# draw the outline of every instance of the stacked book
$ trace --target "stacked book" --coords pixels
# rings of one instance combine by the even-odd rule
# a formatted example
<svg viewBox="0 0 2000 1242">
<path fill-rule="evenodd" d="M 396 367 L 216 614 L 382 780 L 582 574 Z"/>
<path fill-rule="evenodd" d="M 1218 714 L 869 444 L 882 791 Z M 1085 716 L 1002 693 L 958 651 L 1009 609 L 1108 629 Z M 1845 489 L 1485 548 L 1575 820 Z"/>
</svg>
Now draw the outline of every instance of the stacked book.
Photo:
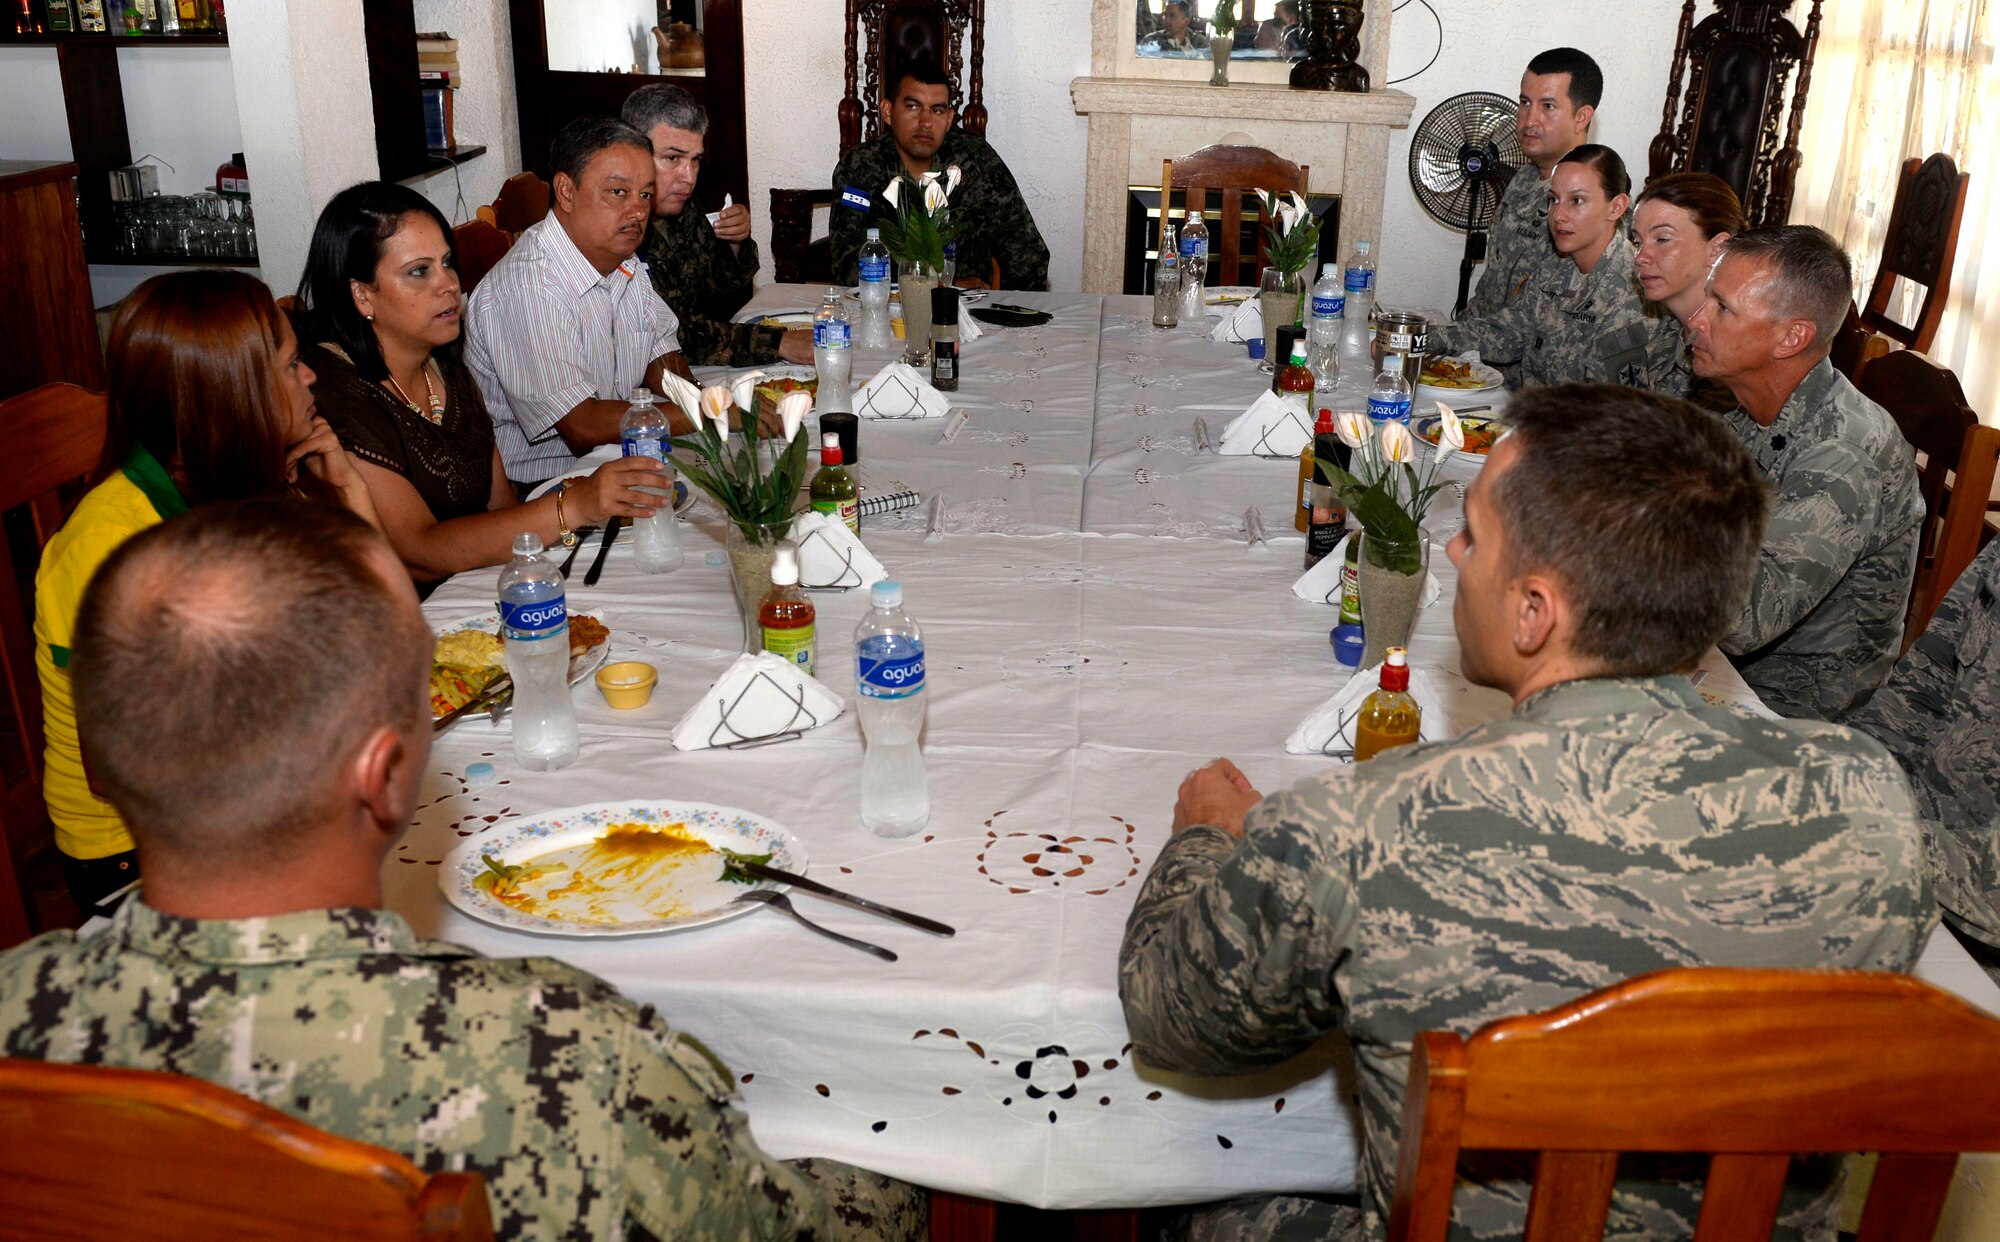
<svg viewBox="0 0 2000 1242">
<path fill-rule="evenodd" d="M 458 41 L 443 32 L 417 34 L 419 79 L 422 87 L 427 146 L 435 150 L 450 150 L 457 146 L 453 125 L 452 96 L 461 83 L 458 59 Z"/>
</svg>

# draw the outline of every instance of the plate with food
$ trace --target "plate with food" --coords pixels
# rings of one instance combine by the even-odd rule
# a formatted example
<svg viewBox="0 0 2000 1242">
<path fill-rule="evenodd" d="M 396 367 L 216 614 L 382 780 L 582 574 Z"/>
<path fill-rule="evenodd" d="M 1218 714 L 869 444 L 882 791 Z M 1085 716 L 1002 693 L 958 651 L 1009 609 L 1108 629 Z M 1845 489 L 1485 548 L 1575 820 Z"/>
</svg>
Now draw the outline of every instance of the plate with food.
<svg viewBox="0 0 2000 1242">
<path fill-rule="evenodd" d="M 1490 392 L 1503 386 L 1503 377 L 1497 369 L 1475 360 L 1446 357 L 1432 357 L 1426 359 L 1418 379 L 1416 396 L 1423 401 L 1442 399 L 1449 401 L 1469 394 Z"/>
<path fill-rule="evenodd" d="M 712 924 L 750 912 L 756 905 L 735 902 L 744 892 L 769 886 L 736 869 L 738 861 L 751 860 L 801 874 L 808 864 L 803 847 L 782 827 L 748 811 L 694 802 L 635 801 L 571 807 L 501 822 L 456 846 L 440 868 L 439 882 L 446 899 L 468 915 L 496 925 L 537 934 L 604 938 L 656 934 Z"/>
<path fill-rule="evenodd" d="M 1464 435 L 1463 453 L 1482 458 L 1488 454 L 1504 428 L 1498 421 L 1478 415 L 1464 415 L 1460 420 Z M 1418 436 L 1427 443 L 1434 446 L 1438 444 L 1441 432 L 1441 416 L 1433 415 L 1419 420 L 1416 429 Z"/>
<path fill-rule="evenodd" d="M 497 614 L 488 613 L 455 621 L 436 630 L 430 690 L 434 721 L 472 702 L 507 672 Z M 590 677 L 608 656 L 608 629 L 599 616 L 575 611 L 569 617 L 571 655 L 569 681 L 573 686 Z"/>
<path fill-rule="evenodd" d="M 1205 306 L 1229 306 L 1241 303 L 1256 297 L 1259 291 L 1256 286 L 1211 286 L 1204 289 L 1203 301 Z"/>
</svg>

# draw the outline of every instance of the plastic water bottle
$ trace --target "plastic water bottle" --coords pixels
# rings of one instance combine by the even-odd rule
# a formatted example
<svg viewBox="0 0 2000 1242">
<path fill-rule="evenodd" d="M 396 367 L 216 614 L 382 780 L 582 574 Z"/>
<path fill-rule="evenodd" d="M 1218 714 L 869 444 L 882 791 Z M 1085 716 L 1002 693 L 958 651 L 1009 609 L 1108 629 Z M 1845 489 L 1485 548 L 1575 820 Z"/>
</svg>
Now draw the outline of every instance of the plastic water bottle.
<svg viewBox="0 0 2000 1242">
<path fill-rule="evenodd" d="M 1179 241 L 1182 294 L 1180 318 L 1193 322 L 1201 320 L 1206 313 L 1203 298 L 1203 290 L 1209 246 L 1209 232 L 1202 213 L 1196 212 L 1187 216 Z"/>
<path fill-rule="evenodd" d="M 861 776 L 860 812 L 863 825 L 879 836 L 894 838 L 910 836 L 928 825 L 930 804 L 919 741 L 924 721 L 925 658 L 920 628 L 902 609 L 902 587 L 894 580 L 875 583 L 871 595 L 873 610 L 863 618 L 855 632 L 857 710 L 865 744 Z"/>
<path fill-rule="evenodd" d="M 1371 331 L 1370 314 L 1376 302 L 1376 271 L 1371 241 L 1363 239 L 1356 242 L 1345 269 L 1344 281 L 1345 299 L 1345 330 L 1342 340 L 1342 351 L 1350 356 L 1363 356 L 1369 352 Z"/>
<path fill-rule="evenodd" d="M 1345 325 L 1346 294 L 1340 264 L 1323 264 L 1321 276 L 1312 288 L 1309 327 L 1309 362 L 1318 386 L 1331 389 L 1338 381 L 1341 338 Z"/>
<path fill-rule="evenodd" d="M 840 290 L 829 288 L 814 319 L 814 359 L 818 382 L 813 408 L 821 413 L 853 411 L 850 381 L 852 362 L 852 344 L 851 325 L 844 310 Z"/>
<path fill-rule="evenodd" d="M 888 251 L 881 241 L 879 228 L 870 227 L 859 255 L 860 344 L 872 348 L 891 348 L 895 346 L 889 308 L 891 297 L 892 267 Z"/>
<path fill-rule="evenodd" d="M 653 516 L 630 519 L 636 561 L 642 572 L 663 573 L 680 568 L 684 559 L 679 518 L 673 513 L 674 473 L 671 457 L 671 431 L 666 417 L 657 410 L 654 397 L 645 387 L 634 391 L 632 401 L 621 421 L 621 443 L 624 457 L 652 457 L 665 467 L 664 488 L 648 487 L 637 489 L 662 498 Z"/>
<path fill-rule="evenodd" d="M 578 758 L 580 744 L 568 676 L 570 659 L 564 578 L 545 556 L 539 535 L 524 531 L 515 537 L 513 559 L 503 568 L 498 581 L 499 607 L 507 667 L 513 684 L 513 744 L 516 761 L 533 771 L 563 768 Z"/>
<path fill-rule="evenodd" d="M 1402 355 L 1388 354 L 1382 360 L 1382 367 L 1375 377 L 1368 395 L 1368 416 L 1379 431 L 1381 424 L 1389 422 L 1409 423 L 1413 404 L 1413 390 L 1403 374 Z"/>
</svg>

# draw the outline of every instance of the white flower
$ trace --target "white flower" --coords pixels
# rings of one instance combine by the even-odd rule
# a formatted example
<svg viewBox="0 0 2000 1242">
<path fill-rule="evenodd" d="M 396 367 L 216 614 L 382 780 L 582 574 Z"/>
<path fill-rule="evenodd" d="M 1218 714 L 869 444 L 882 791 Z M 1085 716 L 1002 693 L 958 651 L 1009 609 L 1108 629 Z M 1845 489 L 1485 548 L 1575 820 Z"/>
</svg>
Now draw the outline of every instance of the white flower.
<svg viewBox="0 0 2000 1242">
<path fill-rule="evenodd" d="M 941 174 L 934 170 L 928 170 L 919 175 L 918 181 L 920 185 L 928 186 L 939 181 Z"/>
<path fill-rule="evenodd" d="M 747 412 L 754 409 L 756 386 L 768 378 L 767 373 L 761 370 L 754 370 L 734 381 L 731 392 L 735 406 Z"/>
<path fill-rule="evenodd" d="M 882 192 L 883 197 L 891 207 L 899 207 L 899 202 L 901 178 L 896 178 L 889 183 Z"/>
<path fill-rule="evenodd" d="M 952 164 L 945 171 L 944 184 L 947 195 L 954 193 L 962 179 L 962 171 L 958 165 Z"/>
<path fill-rule="evenodd" d="M 1336 433 L 1344 444 L 1351 449 L 1362 449 L 1368 442 L 1372 433 L 1370 421 L 1365 414 L 1358 411 L 1344 411 L 1337 414 L 1335 419 Z"/>
<path fill-rule="evenodd" d="M 1298 192 L 1291 192 L 1288 197 L 1292 211 L 1292 219 L 1296 222 L 1309 218 L 1309 208 L 1304 198 Z"/>
<path fill-rule="evenodd" d="M 726 438 L 729 428 L 729 416 L 732 405 L 730 389 L 720 385 L 711 385 L 702 390 L 700 400 L 701 414 L 716 422 L 720 434 Z"/>
<path fill-rule="evenodd" d="M 924 205 L 927 212 L 934 213 L 945 206 L 948 200 L 946 190 L 934 179 L 925 183 L 923 188 L 924 200 Z"/>
<path fill-rule="evenodd" d="M 1454 452 L 1462 451 L 1466 445 L 1462 419 L 1447 405 L 1441 401 L 1436 404 L 1439 416 L 1438 445 L 1438 461 L 1444 461 Z"/>
<path fill-rule="evenodd" d="M 782 425 L 782 441 L 788 443 L 795 438 L 813 404 L 813 395 L 803 391 L 795 391 L 785 395 L 778 403 L 777 409 Z"/>
<path fill-rule="evenodd" d="M 1383 424 L 1378 434 L 1379 445 L 1385 459 L 1389 462 L 1399 464 L 1407 462 L 1414 456 L 1414 438 L 1406 424 L 1396 421 L 1390 421 Z"/>
</svg>

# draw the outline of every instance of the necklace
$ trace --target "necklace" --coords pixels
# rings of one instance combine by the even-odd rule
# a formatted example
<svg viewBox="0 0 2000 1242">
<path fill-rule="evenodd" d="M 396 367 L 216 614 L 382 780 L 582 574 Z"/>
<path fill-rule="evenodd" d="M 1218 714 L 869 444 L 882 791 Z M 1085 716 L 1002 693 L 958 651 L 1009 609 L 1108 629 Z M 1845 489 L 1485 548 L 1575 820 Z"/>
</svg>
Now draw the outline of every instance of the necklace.
<svg viewBox="0 0 2000 1242">
<path fill-rule="evenodd" d="M 433 387 L 430 376 L 432 362 L 428 359 L 420 368 L 420 374 L 424 380 L 429 412 L 412 400 L 392 374 L 385 376 L 396 394 L 410 410 L 436 424 L 441 424 L 444 410 L 444 402 Z"/>
</svg>

